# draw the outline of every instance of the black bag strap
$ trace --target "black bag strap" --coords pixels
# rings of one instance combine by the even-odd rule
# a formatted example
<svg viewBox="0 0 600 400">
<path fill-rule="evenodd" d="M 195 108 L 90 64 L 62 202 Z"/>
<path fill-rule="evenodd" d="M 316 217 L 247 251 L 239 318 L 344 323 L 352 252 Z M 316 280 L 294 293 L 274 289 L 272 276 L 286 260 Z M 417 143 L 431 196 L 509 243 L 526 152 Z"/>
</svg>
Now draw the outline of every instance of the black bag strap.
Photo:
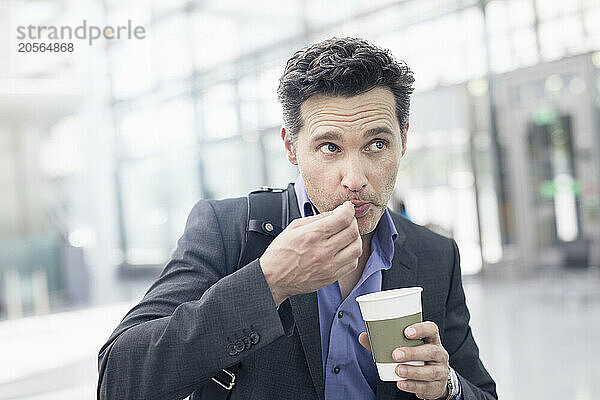
<svg viewBox="0 0 600 400">
<path fill-rule="evenodd" d="M 288 216 L 288 205 L 287 196 L 285 190 L 281 189 L 266 187 L 260 189 L 252 192 L 248 196 L 248 211 L 246 235 L 246 241 L 239 258 L 238 263 L 238 268 L 242 267 L 261 256 L 274 238 L 284 229 L 287 224 Z"/>
<path fill-rule="evenodd" d="M 263 186 L 261 189 L 253 191 L 248 195 L 248 212 L 245 242 L 239 258 L 237 268 L 241 268 L 262 255 L 271 242 L 287 225 L 289 215 L 288 198 L 284 189 L 272 188 Z M 214 400 L 224 400 L 228 399 L 235 384 L 235 376 L 238 366 L 237 364 L 220 372 L 205 385 L 202 392 L 202 398 Z"/>
</svg>

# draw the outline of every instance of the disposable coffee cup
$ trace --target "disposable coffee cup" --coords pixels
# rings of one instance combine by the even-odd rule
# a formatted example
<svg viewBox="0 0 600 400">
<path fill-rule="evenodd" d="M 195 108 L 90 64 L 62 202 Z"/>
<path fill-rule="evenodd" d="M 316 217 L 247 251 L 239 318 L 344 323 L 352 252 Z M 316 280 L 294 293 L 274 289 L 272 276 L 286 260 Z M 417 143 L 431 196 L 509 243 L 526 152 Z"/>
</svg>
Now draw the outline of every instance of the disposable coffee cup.
<svg viewBox="0 0 600 400">
<path fill-rule="evenodd" d="M 362 314 L 372 351 L 374 361 L 377 367 L 379 378 L 383 381 L 393 381 L 406 380 L 396 374 L 395 369 L 398 364 L 392 357 L 393 350 L 399 347 L 417 346 L 425 343 L 420 339 L 407 339 L 404 334 L 404 330 L 409 326 L 422 321 L 421 287 L 404 288 L 382 291 L 360 296 L 356 298 Z M 402 363 L 403 364 L 422 366 L 425 362 L 419 361 L 411 361 Z"/>
</svg>

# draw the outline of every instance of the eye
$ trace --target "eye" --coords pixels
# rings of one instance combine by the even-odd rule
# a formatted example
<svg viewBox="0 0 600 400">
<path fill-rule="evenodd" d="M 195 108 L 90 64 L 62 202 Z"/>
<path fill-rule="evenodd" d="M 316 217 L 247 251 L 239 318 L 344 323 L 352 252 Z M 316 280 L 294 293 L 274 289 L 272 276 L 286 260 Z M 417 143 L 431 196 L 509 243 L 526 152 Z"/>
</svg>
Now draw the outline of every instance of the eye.
<svg viewBox="0 0 600 400">
<path fill-rule="evenodd" d="M 332 143 L 326 143 L 322 145 L 319 148 L 320 151 L 326 154 L 332 154 L 339 150 L 338 146 Z"/>
<path fill-rule="evenodd" d="M 386 147 L 387 143 L 386 141 L 382 140 L 375 140 L 377 141 L 373 141 L 367 148 L 369 151 L 373 151 L 375 152 L 383 150 Z"/>
</svg>

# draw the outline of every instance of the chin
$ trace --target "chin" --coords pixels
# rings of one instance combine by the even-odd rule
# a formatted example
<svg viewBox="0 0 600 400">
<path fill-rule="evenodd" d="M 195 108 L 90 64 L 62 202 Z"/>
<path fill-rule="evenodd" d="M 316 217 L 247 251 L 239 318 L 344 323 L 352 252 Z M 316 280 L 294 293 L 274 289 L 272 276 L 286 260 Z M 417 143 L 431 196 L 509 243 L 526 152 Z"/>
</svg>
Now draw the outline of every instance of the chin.
<svg viewBox="0 0 600 400">
<path fill-rule="evenodd" d="M 359 230 L 359 234 L 362 236 L 372 233 L 376 228 L 381 217 L 382 217 L 384 210 L 378 210 L 369 210 L 366 215 L 362 217 L 357 219 L 358 226 Z"/>
<path fill-rule="evenodd" d="M 369 234 L 374 231 L 377 225 L 373 220 L 373 217 L 369 215 L 365 215 L 365 216 L 357 220 L 359 230 L 359 234 L 362 236 Z"/>
</svg>

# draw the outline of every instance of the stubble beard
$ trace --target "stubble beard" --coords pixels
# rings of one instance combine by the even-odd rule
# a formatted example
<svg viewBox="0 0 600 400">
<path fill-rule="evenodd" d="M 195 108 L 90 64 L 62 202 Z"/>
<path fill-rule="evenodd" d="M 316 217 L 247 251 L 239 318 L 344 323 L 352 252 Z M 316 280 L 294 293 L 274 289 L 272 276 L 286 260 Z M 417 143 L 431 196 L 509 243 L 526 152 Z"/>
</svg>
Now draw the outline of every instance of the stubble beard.
<svg viewBox="0 0 600 400">
<path fill-rule="evenodd" d="M 381 193 L 369 194 L 365 195 L 347 196 L 344 199 L 334 198 L 322 188 L 318 185 L 313 185 L 312 181 L 304 176 L 303 177 L 307 194 L 313 204 L 319 212 L 324 212 L 331 211 L 346 201 L 355 200 L 370 202 L 371 206 L 366 215 L 358 219 L 360 236 L 364 236 L 370 234 L 374 231 L 381 217 L 385 211 L 388 202 L 393 192 L 395 186 L 396 174 L 387 180 L 383 186 Z"/>
</svg>

